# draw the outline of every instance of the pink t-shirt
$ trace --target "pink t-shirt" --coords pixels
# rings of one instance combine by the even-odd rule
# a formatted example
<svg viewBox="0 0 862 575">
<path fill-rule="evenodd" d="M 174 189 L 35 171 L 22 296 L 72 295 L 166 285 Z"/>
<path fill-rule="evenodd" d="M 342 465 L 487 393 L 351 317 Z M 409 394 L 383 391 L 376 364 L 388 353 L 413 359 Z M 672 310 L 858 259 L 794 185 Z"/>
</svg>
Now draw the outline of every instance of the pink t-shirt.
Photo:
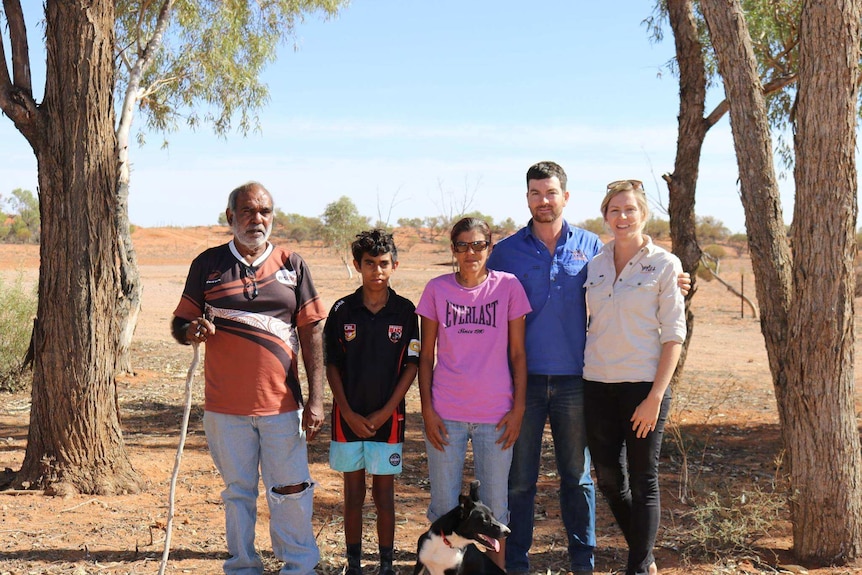
<svg viewBox="0 0 862 575">
<path fill-rule="evenodd" d="M 508 357 L 508 321 L 527 315 L 531 308 L 521 283 L 514 275 L 489 269 L 489 276 L 481 285 L 467 289 L 458 284 L 453 273 L 432 279 L 427 285 L 417 306 L 416 314 L 438 322 L 437 341 L 437 361 L 433 372 L 432 393 L 433 408 L 444 419 L 474 423 L 497 423 L 513 407 L 513 386 Z"/>
</svg>

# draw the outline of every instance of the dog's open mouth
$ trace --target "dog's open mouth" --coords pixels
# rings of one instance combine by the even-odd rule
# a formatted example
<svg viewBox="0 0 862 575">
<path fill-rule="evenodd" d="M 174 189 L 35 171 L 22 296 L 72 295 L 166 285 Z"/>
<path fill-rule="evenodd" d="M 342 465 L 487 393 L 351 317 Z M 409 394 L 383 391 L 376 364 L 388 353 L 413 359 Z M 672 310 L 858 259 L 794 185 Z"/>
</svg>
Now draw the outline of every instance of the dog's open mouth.
<svg viewBox="0 0 862 575">
<path fill-rule="evenodd" d="M 479 540 L 480 542 L 486 549 L 491 550 L 498 552 L 500 551 L 500 544 L 499 540 L 490 537 L 483 534 L 478 534 Z"/>
</svg>

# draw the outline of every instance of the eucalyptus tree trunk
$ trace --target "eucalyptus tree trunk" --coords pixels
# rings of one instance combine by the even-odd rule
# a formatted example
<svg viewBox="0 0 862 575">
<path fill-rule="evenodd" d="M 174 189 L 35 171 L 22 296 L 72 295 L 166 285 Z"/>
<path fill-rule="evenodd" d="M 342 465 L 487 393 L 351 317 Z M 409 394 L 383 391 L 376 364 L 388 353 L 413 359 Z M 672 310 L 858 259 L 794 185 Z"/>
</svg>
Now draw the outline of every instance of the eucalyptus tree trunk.
<svg viewBox="0 0 862 575">
<path fill-rule="evenodd" d="M 114 364 L 119 341 L 115 312 L 120 284 L 116 257 L 118 250 L 115 216 L 117 207 L 116 184 L 117 162 L 113 104 L 114 4 L 112 0 L 47 1 L 45 31 L 47 58 L 45 98 L 39 106 L 32 100 L 26 34 L 18 0 L 4 1 L 13 53 L 14 82 L 10 85 L 4 57 L 0 59 L 0 106 L 30 143 L 37 157 L 42 229 L 40 257 L 38 320 L 34 337 L 35 353 L 31 414 L 27 448 L 16 482 L 19 487 L 42 488 L 59 493 L 81 492 L 103 494 L 140 491 L 141 483 L 127 456 L 119 422 Z"/>
<path fill-rule="evenodd" d="M 789 377 L 784 409 L 794 424 L 784 432 L 791 457 L 791 483 L 795 491 L 791 503 L 794 530 L 794 548 L 799 557 L 817 559 L 825 563 L 842 562 L 862 556 L 862 462 L 854 399 L 854 264 L 856 253 L 857 175 L 855 155 L 860 51 L 860 1 L 810 0 L 804 4 L 800 30 L 800 62 L 795 143 L 796 156 L 795 171 L 796 197 L 793 228 L 793 290 L 786 361 Z"/>
<path fill-rule="evenodd" d="M 153 33 L 133 62 L 126 58 L 120 59 L 122 64 L 129 67 L 128 78 L 116 131 L 118 160 L 116 190 L 117 195 L 116 224 L 118 239 L 118 254 L 121 289 L 118 293 L 117 316 L 119 342 L 115 366 L 119 373 L 134 373 L 131 358 L 131 346 L 141 309 L 143 289 L 133 242 L 128 202 L 130 187 L 129 149 L 132 123 L 136 104 L 145 95 L 141 85 L 144 72 L 152 65 L 155 56 L 162 47 L 163 37 L 169 23 L 174 0 L 162 0 Z"/>
<path fill-rule="evenodd" d="M 694 328 L 694 315 L 690 308 L 690 303 L 697 290 L 696 273 L 701 257 L 701 250 L 696 237 L 695 192 L 703 143 L 710 125 L 704 118 L 706 91 L 706 68 L 692 8 L 692 0 L 667 0 L 667 6 L 669 21 L 673 32 L 679 72 L 680 100 L 677 147 L 673 173 L 663 175 L 669 190 L 669 202 L 668 206 L 673 253 L 679 257 L 685 271 L 691 274 L 693 281 L 692 289 L 685 299 L 687 333 L 681 356 L 674 375 L 674 382 L 681 376 Z"/>
<path fill-rule="evenodd" d="M 740 184 L 764 334 L 790 473 L 791 488 L 790 505 L 794 531 L 794 551 L 800 559 L 834 563 L 858 559 L 862 550 L 862 482 L 860 478 L 860 446 L 853 402 L 853 264 L 856 208 L 855 121 L 859 57 L 859 1 L 825 0 L 804 2 L 801 19 L 799 88 L 797 105 L 796 172 L 797 197 L 793 229 L 794 255 L 792 265 L 774 170 L 767 115 L 748 30 L 738 0 L 702 0 L 701 5 L 707 22 L 730 105 L 731 124 L 740 175 Z"/>
</svg>

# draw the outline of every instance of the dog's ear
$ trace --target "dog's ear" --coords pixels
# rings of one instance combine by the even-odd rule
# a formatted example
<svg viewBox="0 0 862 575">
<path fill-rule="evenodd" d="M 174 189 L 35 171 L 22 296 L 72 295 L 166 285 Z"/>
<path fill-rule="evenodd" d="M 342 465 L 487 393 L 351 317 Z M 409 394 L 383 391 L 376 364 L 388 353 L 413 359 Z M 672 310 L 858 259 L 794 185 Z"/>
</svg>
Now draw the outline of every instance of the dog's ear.
<svg viewBox="0 0 862 575">
<path fill-rule="evenodd" d="M 466 518 L 474 506 L 472 499 L 465 495 L 461 494 L 459 497 L 459 502 L 460 514 L 462 518 Z"/>
<path fill-rule="evenodd" d="M 473 480 L 470 485 L 470 498 L 474 501 L 479 501 L 480 499 L 479 494 L 480 480 Z"/>
</svg>

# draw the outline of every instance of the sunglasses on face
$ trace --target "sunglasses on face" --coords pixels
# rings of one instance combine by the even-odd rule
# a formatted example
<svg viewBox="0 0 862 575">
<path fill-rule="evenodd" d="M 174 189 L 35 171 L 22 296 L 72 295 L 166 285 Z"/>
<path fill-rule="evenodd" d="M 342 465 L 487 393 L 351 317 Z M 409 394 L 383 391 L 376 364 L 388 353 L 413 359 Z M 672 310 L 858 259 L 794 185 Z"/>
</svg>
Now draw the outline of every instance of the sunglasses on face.
<svg viewBox="0 0 862 575">
<path fill-rule="evenodd" d="M 481 252 L 489 248 L 490 242 L 482 240 L 480 241 L 467 242 L 457 241 L 453 243 L 453 248 L 456 253 L 466 253 L 470 249 L 475 252 Z"/>
</svg>

